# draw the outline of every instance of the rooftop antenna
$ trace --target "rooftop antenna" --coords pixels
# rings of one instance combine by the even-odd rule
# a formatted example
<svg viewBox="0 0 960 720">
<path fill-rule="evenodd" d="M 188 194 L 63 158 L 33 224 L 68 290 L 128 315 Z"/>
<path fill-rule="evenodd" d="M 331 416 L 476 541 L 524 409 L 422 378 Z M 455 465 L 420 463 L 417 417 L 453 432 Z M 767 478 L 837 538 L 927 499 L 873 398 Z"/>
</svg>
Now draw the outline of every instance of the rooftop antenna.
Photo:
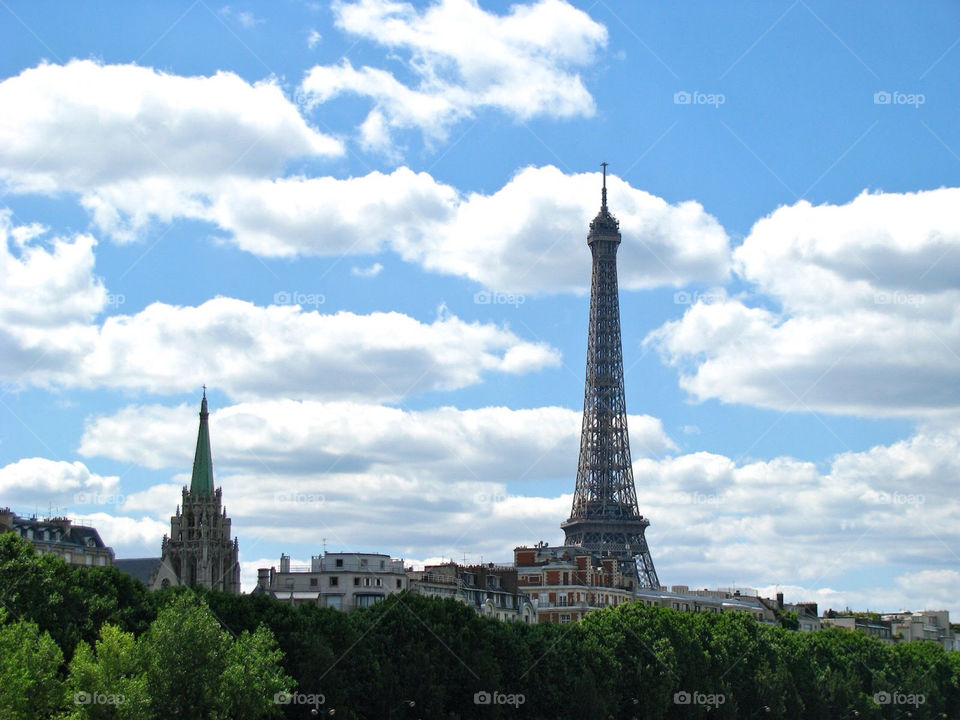
<svg viewBox="0 0 960 720">
<path fill-rule="evenodd" d="M 322 539 L 322 546 L 324 554 L 326 554 L 327 551 L 326 546 L 326 539 L 324 536 Z"/>
<path fill-rule="evenodd" d="M 602 208 L 604 211 L 607 210 L 607 200 L 606 177 L 606 171 L 608 163 L 604 161 L 601 164 L 603 171 L 602 203 Z"/>
</svg>

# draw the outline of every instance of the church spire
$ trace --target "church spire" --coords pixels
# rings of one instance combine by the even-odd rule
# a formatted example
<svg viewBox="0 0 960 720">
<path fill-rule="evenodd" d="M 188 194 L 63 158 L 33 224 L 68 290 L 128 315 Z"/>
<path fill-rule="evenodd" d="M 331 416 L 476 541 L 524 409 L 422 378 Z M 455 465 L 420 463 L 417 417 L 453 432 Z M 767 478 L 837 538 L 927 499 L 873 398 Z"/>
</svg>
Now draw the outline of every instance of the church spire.
<svg viewBox="0 0 960 720">
<path fill-rule="evenodd" d="M 193 497 L 210 496 L 214 494 L 212 459 L 208 423 L 208 409 L 204 386 L 200 415 L 200 422 L 191 483 L 190 492 Z"/>
</svg>

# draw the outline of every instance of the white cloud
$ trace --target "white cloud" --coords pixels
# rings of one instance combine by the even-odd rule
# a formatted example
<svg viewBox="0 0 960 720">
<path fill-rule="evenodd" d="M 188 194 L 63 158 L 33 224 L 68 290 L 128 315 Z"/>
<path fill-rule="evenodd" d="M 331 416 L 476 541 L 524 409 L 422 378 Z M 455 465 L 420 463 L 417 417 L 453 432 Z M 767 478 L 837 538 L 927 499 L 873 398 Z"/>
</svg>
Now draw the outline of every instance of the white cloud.
<svg viewBox="0 0 960 720">
<path fill-rule="evenodd" d="M 906 194 L 864 193 L 846 205 L 813 207 L 805 201 L 778 210 L 758 222 L 734 256 L 739 274 L 775 301 L 774 309 L 750 305 L 746 300 L 721 297 L 718 302 L 693 304 L 680 320 L 669 322 L 649 336 L 647 343 L 660 349 L 666 360 L 681 370 L 680 384 L 697 399 L 713 398 L 786 410 L 818 410 L 868 416 L 928 416 L 953 412 L 960 404 L 960 291 L 955 282 L 960 260 L 960 222 L 954 209 L 960 201 L 960 188 Z"/>
<path fill-rule="evenodd" d="M 351 268 L 351 274 L 356 277 L 366 278 L 370 278 L 378 276 L 382 272 L 383 268 L 382 264 L 378 263 L 375 263 L 367 267 L 363 267 L 355 266 Z"/>
<path fill-rule="evenodd" d="M 311 29 L 308 35 L 307 41 L 308 49 L 313 50 L 319 44 L 322 39 L 322 35 L 315 29 Z"/>
<path fill-rule="evenodd" d="M 74 60 L 64 65 L 43 64 L 0 82 L 0 106 L 5 108 L 0 125 L 0 178 L 18 191 L 48 191 L 67 190 L 82 193 L 90 206 L 97 206 L 97 189 L 114 187 L 132 179 L 147 181 L 172 177 L 181 182 L 193 180 L 202 188 L 202 181 L 228 174 L 241 175 L 280 172 L 288 159 L 304 156 L 333 156 L 344 152 L 340 142 L 310 127 L 273 81 L 250 84 L 233 73 L 219 72 L 212 76 L 181 77 L 134 65 L 104 65 L 88 60 Z"/>
<path fill-rule="evenodd" d="M 191 390 L 206 382 L 239 399 L 290 393 L 303 397 L 397 399 L 428 390 L 449 390 L 476 383 L 487 372 L 525 373 L 560 363 L 557 351 L 544 344 L 525 342 L 509 331 L 492 324 L 468 323 L 450 314 L 427 324 L 396 312 L 362 315 L 346 312 L 326 315 L 292 306 L 259 307 L 244 301 L 218 297 L 193 308 L 154 303 L 136 315 L 108 317 L 101 327 L 96 349 L 84 359 L 76 377 L 58 377 L 63 384 L 140 389 L 161 393 Z M 524 361 L 516 360 L 519 347 Z"/>
<path fill-rule="evenodd" d="M 16 385 L 79 387 L 113 387 L 164 393 L 193 390 L 205 381 L 240 399 L 293 392 L 301 397 L 394 400 L 424 391 L 454 389 L 474 384 L 489 372 L 524 373 L 559 364 L 559 351 L 545 344 L 525 341 L 503 326 L 488 323 L 466 322 L 444 311 L 430 324 L 396 312 L 367 314 L 308 312 L 298 305 L 259 306 L 231 298 L 215 298 L 193 308 L 155 302 L 136 314 L 107 316 L 98 326 L 96 316 L 110 299 L 103 286 L 93 275 L 95 241 L 87 235 L 40 245 L 43 227 L 11 225 L 8 214 L 0 214 L 0 350 L 0 377 Z M 275 295 L 276 302 L 307 302 L 318 293 L 294 296 L 282 290 Z"/>
<path fill-rule="evenodd" d="M 600 208 L 600 173 L 565 174 L 553 166 L 525 168 L 493 195 L 472 193 L 463 200 L 441 234 L 425 234 L 412 243 L 401 237 L 395 243 L 402 257 L 415 260 L 428 269 L 465 276 L 497 291 L 587 291 L 590 279 L 590 253 L 585 241 L 589 223 Z M 728 238 L 720 224 L 697 203 L 690 201 L 672 205 L 611 175 L 608 179 L 609 206 L 620 222 L 623 241 L 618 254 L 619 286 L 632 289 L 725 279 L 729 260 Z"/>
<path fill-rule="evenodd" d="M 210 420 L 215 449 L 216 466 L 234 472 L 277 474 L 316 472 L 386 473 L 400 476 L 504 483 L 569 476 L 576 468 L 581 412 L 555 407 L 515 410 L 503 407 L 462 410 L 450 407 L 417 411 L 360 403 L 277 400 L 244 403 L 214 410 Z M 104 457 L 154 468 L 189 466 L 195 444 L 197 407 L 170 406 L 129 406 L 112 415 L 88 419 L 79 450 L 84 457 Z M 628 418 L 633 451 L 639 455 L 658 455 L 676 448 L 658 419 L 643 415 Z"/>
<path fill-rule="evenodd" d="M 100 512 L 87 514 L 70 514 L 74 523 L 95 527 L 105 544 L 113 548 L 117 558 L 145 557 L 160 557 L 162 536 L 170 532 L 169 515 L 173 514 L 172 507 L 167 513 L 168 518 L 164 521 L 149 517 L 131 517 Z"/>
<path fill-rule="evenodd" d="M 556 408 L 410 411 L 354 404 L 281 401 L 243 404 L 215 411 L 211 419 L 217 477 L 242 546 L 265 541 L 282 544 L 285 552 L 303 555 L 320 553 L 321 537 L 333 548 L 384 552 L 415 558 L 470 555 L 472 559 L 509 560 L 516 545 L 563 539 L 559 525 L 569 513 L 576 455 L 577 413 Z M 923 433 L 890 445 L 836 455 L 825 469 L 787 456 L 741 464 L 723 455 L 701 452 L 661 458 L 637 456 L 634 465 L 640 511 L 652 521 L 647 536 L 662 582 L 696 587 L 784 585 L 789 599 L 885 610 L 946 606 L 955 610 L 956 548 L 960 546 L 960 506 L 952 479 L 960 475 L 960 432 Z M 195 407 L 163 408 L 129 407 L 112 416 L 92 420 L 81 446 L 82 453 L 155 467 L 189 467 L 196 427 Z M 129 500 L 125 511 L 138 510 L 163 519 L 179 500 L 179 483 L 155 487 Z M 645 433 L 660 451 L 673 449 L 657 420 L 630 417 L 634 450 Z M 563 493 L 524 492 L 522 482 L 564 477 L 557 487 Z"/>
<path fill-rule="evenodd" d="M 72 61 L 65 65 L 42 65 L 0 82 L 0 105 L 13 109 L 0 119 L 0 179 L 12 191 L 54 194 L 64 191 L 76 193 L 98 228 L 120 242 L 135 239 L 151 221 L 170 222 L 183 217 L 213 223 L 230 236 L 225 240 L 263 257 L 291 257 L 314 254 L 371 254 L 389 250 L 430 270 L 467 277 L 495 290 L 522 292 L 584 291 L 590 282 L 584 233 L 598 206 L 599 173 L 565 174 L 551 166 L 525 168 L 493 194 L 462 193 L 427 174 L 402 167 L 389 174 L 377 172 L 353 178 L 282 176 L 287 163 L 297 157 L 337 155 L 344 150 L 338 141 L 311 128 L 274 82 L 251 83 L 224 71 L 210 77 L 182 77 L 132 65 L 102 65 L 89 61 Z M 623 227 L 620 282 L 626 289 L 723 281 L 727 276 L 730 243 L 722 227 L 694 201 L 671 204 L 610 176 L 610 202 Z M 369 143 L 385 143 L 386 120 L 374 113 L 364 129 Z M 513 11 L 531 23 L 527 8 Z"/>
<path fill-rule="evenodd" d="M 303 254 L 366 254 L 378 252 L 384 245 L 415 244 L 420 237 L 445 230 L 442 224 L 455 211 L 457 194 L 455 189 L 437 182 L 430 175 L 400 168 L 388 175 L 377 172 L 350 179 L 288 177 L 275 180 L 256 180 L 237 178 L 218 183 L 211 196 L 209 206 L 187 211 L 192 216 L 212 221 L 233 235 L 231 240 L 244 250 L 258 255 L 291 257 Z M 110 199 L 125 202 L 119 197 Z"/>
<path fill-rule="evenodd" d="M 56 461 L 38 457 L 20 459 L 0 468 L 0 491 L 6 503 L 42 504 L 45 510 L 48 503 L 56 505 L 88 504 L 90 500 L 113 493 L 118 483 L 118 476 L 102 476 L 92 472 L 81 462 Z"/>
<path fill-rule="evenodd" d="M 46 238 L 46 229 L 38 225 L 19 226 L 12 224 L 10 211 L 0 211 L 0 377 L 16 382 L 26 373 L 43 373 L 51 369 L 78 362 L 84 350 L 90 348 L 96 332 L 90 323 L 106 304 L 107 294 L 103 285 L 93 274 L 95 240 L 87 234 L 69 238 Z"/>
<path fill-rule="evenodd" d="M 931 610 L 949 610 L 953 616 L 960 614 L 960 604 L 956 601 L 960 594 L 960 574 L 955 570 L 922 570 L 914 573 L 906 573 L 897 577 L 893 586 L 878 586 L 863 588 L 806 587 L 798 585 L 775 585 L 758 588 L 759 592 L 766 597 L 774 597 L 777 592 L 784 592 L 787 602 L 817 601 L 821 613 L 830 609 L 842 611 L 846 608 L 884 612 Z"/>
<path fill-rule="evenodd" d="M 416 81 L 408 86 L 387 70 L 365 66 L 356 70 L 346 58 L 338 65 L 313 67 L 301 86 L 320 104 L 347 92 L 371 99 L 375 105 L 362 126 L 364 144 L 374 149 L 390 149 L 389 130 L 418 127 L 431 139 L 444 138 L 452 125 L 484 108 L 498 109 L 519 120 L 540 116 L 564 118 L 594 114 L 594 101 L 575 69 L 590 65 L 607 40 L 607 29 L 582 11 L 561 0 L 546 0 L 526 5 L 514 5 L 505 16 L 485 11 L 471 0 L 440 0 L 421 12 L 411 4 L 384 0 L 334 3 L 337 28 L 408 55 L 403 65 Z"/>
<path fill-rule="evenodd" d="M 265 22 L 263 18 L 257 18 L 251 11 L 239 11 L 228 5 L 223 7 L 218 12 L 226 18 L 236 18 L 236 20 L 244 29 L 254 29 L 256 26 Z"/>
<path fill-rule="evenodd" d="M 144 210 L 153 207 L 164 220 L 178 214 L 211 221 L 230 234 L 229 242 L 256 255 L 290 257 L 315 254 L 371 254 L 388 248 L 431 271 L 466 277 L 497 291 L 526 292 L 586 291 L 589 287 L 590 254 L 585 241 L 589 223 L 599 209 L 600 173 L 565 174 L 553 166 L 524 168 L 494 194 L 463 194 L 426 174 L 400 168 L 388 175 L 377 172 L 351 179 L 287 177 L 275 180 L 228 178 L 206 188 L 210 201 L 179 204 L 177 186 L 144 188 L 100 195 L 105 204 L 133 213 L 137 224 L 145 223 Z M 611 175 L 608 179 L 610 208 L 619 219 L 624 240 L 619 252 L 620 287 L 635 289 L 700 282 L 721 282 L 727 277 L 730 258 L 729 240 L 722 226 L 696 202 L 688 201 L 672 205 Z"/>
<path fill-rule="evenodd" d="M 960 544 L 960 508 L 953 480 L 960 472 L 960 432 L 920 433 L 909 439 L 863 451 L 840 453 L 822 472 L 815 464 L 785 457 L 739 465 L 728 457 L 703 452 L 662 459 L 641 459 L 634 463 L 641 509 L 653 521 L 647 536 L 662 580 L 703 587 L 705 583 L 726 585 L 735 580 L 748 585 L 801 584 L 808 588 L 846 587 L 853 592 L 863 585 L 846 580 L 851 573 L 869 571 L 877 578 L 892 578 L 900 572 L 952 567 L 958 560 L 952 549 Z M 870 605 L 898 609 L 898 591 L 891 586 Z M 914 604 L 927 589 L 919 584 L 910 589 Z"/>
<path fill-rule="evenodd" d="M 356 314 L 347 312 L 326 315 L 292 306 L 259 307 L 248 302 L 219 297 L 192 308 L 155 303 L 136 314 L 109 316 L 82 348 L 55 364 L 48 362 L 29 366 L 30 352 L 12 363 L 17 371 L 10 378 L 14 382 L 71 387 L 112 387 L 161 393 L 190 391 L 207 382 L 234 397 L 247 398 L 287 394 L 316 398 L 358 398 L 394 400 L 429 390 L 451 390 L 479 382 L 488 372 L 524 373 L 559 364 L 559 352 L 545 344 L 525 342 L 507 329 L 491 324 L 469 323 L 449 314 L 428 324 L 399 313 Z"/>
</svg>

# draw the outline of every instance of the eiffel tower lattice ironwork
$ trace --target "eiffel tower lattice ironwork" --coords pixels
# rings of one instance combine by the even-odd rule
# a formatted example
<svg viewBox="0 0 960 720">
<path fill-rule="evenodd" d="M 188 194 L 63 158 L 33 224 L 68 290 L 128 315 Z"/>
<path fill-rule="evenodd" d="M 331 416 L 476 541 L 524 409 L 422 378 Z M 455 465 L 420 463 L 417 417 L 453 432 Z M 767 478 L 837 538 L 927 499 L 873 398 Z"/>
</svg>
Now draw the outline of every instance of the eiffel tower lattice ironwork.
<svg viewBox="0 0 960 720">
<path fill-rule="evenodd" d="M 603 169 L 602 207 L 591 223 L 587 241 L 592 253 L 592 275 L 585 389 L 581 440 L 575 491 L 570 518 L 560 526 L 565 532 L 565 543 L 634 562 L 640 587 L 659 588 L 659 582 L 645 537 L 649 521 L 639 514 L 632 468 L 625 403 L 616 257 L 621 240 L 619 223 L 607 209 L 606 163 L 602 163 Z"/>
</svg>

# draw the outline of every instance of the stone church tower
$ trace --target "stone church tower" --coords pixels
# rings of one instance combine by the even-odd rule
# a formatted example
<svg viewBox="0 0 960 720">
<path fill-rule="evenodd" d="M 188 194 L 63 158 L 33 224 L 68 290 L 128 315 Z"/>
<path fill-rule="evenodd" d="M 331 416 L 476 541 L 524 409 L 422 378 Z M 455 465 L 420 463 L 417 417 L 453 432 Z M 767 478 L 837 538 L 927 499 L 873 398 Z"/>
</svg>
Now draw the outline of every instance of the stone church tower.
<svg viewBox="0 0 960 720">
<path fill-rule="evenodd" d="M 205 588 L 234 593 L 240 593 L 240 569 L 238 559 L 238 541 L 231 538 L 231 522 L 222 506 L 222 489 L 214 487 L 208 419 L 209 414 L 204 390 L 200 413 L 200 423 L 190 488 L 184 487 L 182 491 L 182 502 L 171 519 L 171 535 L 163 537 L 161 563 L 151 579 L 151 587 L 158 588 L 173 585 L 201 586 Z"/>
</svg>

